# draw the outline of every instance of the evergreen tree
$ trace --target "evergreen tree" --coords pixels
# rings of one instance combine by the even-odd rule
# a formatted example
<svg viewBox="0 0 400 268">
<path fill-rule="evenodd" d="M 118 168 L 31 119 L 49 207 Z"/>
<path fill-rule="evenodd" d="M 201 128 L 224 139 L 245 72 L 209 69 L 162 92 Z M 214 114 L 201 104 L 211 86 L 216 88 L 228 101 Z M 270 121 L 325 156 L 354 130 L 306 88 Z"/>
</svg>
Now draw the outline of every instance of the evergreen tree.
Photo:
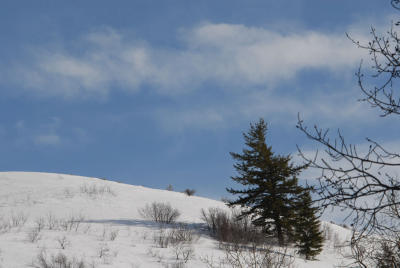
<svg viewBox="0 0 400 268">
<path fill-rule="evenodd" d="M 280 245 L 285 244 L 285 237 L 291 237 L 293 222 L 295 215 L 296 200 L 303 189 L 298 184 L 297 175 L 304 167 L 294 167 L 290 162 L 290 156 L 282 156 L 276 155 L 271 151 L 271 147 L 266 144 L 265 137 L 266 139 L 267 126 L 262 118 L 255 124 L 250 124 L 250 130 L 243 134 L 247 148 L 243 149 L 242 154 L 234 153 L 230 153 L 233 158 L 238 162 L 233 165 L 239 175 L 231 177 L 234 181 L 245 186 L 245 189 L 236 190 L 231 188 L 226 191 L 236 195 L 240 195 L 238 199 L 227 203 L 231 206 L 238 205 L 249 208 L 242 216 L 251 215 L 253 222 L 256 226 L 262 226 L 267 233 L 276 237 Z"/>
<path fill-rule="evenodd" d="M 308 260 L 312 259 L 321 252 L 323 244 L 323 240 L 322 231 L 320 231 L 320 222 L 316 215 L 318 208 L 312 206 L 312 201 L 309 190 L 305 190 L 301 195 L 296 213 L 295 234 L 296 245 L 299 249 L 299 253 L 305 256 L 306 259 Z"/>
</svg>

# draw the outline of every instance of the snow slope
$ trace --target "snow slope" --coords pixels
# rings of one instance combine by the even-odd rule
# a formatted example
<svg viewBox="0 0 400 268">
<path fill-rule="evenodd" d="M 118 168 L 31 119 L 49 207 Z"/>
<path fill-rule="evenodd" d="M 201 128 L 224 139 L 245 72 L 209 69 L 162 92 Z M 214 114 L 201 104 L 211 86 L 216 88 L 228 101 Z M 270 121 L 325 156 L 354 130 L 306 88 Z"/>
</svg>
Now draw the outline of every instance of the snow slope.
<svg viewBox="0 0 400 268">
<path fill-rule="evenodd" d="M 208 267 L 203 261 L 205 257 L 218 259 L 224 257 L 224 252 L 218 248 L 218 243 L 203 232 L 200 211 L 211 207 L 227 209 L 223 202 L 195 196 L 190 197 L 182 193 L 130 185 L 100 179 L 60 174 L 21 172 L 0 172 L 0 267 L 7 268 L 31 267 L 37 260 L 38 253 L 42 253 L 49 258 L 61 252 L 71 258 L 83 260 L 92 267 L 173 267 L 175 259 L 172 248 L 160 248 L 155 245 L 153 235 L 160 231 L 157 224 L 142 218 L 138 210 L 155 201 L 168 203 L 182 213 L 177 221 L 186 223 L 198 233 L 199 237 L 193 246 L 194 254 L 184 267 Z M 296 255 L 295 267 L 331 267 L 348 262 L 343 256 L 348 253 L 348 247 L 341 247 L 350 236 L 350 231 L 334 224 L 324 223 L 328 238 L 324 250 L 315 261 L 305 261 Z M 65 223 L 64 227 L 50 228 L 47 223 L 53 220 Z M 78 222 L 78 226 L 67 227 L 68 222 Z"/>
</svg>

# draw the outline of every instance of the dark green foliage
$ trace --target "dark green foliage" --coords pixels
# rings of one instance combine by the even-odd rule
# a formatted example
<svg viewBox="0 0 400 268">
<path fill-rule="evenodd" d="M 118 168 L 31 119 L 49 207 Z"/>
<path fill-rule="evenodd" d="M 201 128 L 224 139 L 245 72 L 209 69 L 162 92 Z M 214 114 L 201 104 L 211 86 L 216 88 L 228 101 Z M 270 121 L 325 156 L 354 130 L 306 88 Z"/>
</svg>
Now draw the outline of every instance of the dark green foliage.
<svg viewBox="0 0 400 268">
<path fill-rule="evenodd" d="M 299 254 L 304 255 L 307 260 L 312 259 L 321 252 L 323 244 L 323 238 L 322 231 L 320 231 L 320 222 L 316 215 L 318 208 L 312 207 L 312 200 L 309 191 L 305 190 L 303 194 L 301 195 L 296 213 L 295 232 L 295 236 L 296 244 L 299 249 Z"/>
<path fill-rule="evenodd" d="M 252 220 L 254 225 L 263 227 L 266 233 L 272 235 L 277 238 L 280 245 L 284 245 L 286 237 L 292 237 L 293 231 L 292 225 L 295 218 L 295 209 L 298 197 L 303 190 L 298 184 L 297 176 L 304 167 L 295 167 L 290 162 L 290 156 L 284 156 L 276 155 L 271 151 L 271 147 L 267 146 L 265 139 L 266 138 L 267 126 L 262 118 L 255 124 L 250 124 L 250 130 L 243 134 L 247 148 L 243 149 L 242 154 L 235 153 L 231 153 L 232 158 L 238 162 L 233 165 L 239 175 L 231 177 L 234 181 L 245 186 L 245 189 L 237 190 L 231 188 L 226 191 L 239 196 L 238 200 L 228 202 L 229 206 L 239 205 L 250 209 L 241 215 L 252 215 Z"/>
</svg>

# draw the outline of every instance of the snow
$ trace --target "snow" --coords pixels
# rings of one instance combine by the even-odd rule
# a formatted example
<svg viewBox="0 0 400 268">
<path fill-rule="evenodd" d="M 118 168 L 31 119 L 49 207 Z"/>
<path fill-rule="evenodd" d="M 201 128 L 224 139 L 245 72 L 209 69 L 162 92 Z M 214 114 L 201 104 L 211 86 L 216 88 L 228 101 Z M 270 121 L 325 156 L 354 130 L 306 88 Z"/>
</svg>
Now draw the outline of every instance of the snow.
<svg viewBox="0 0 400 268">
<path fill-rule="evenodd" d="M 202 228 L 201 210 L 213 207 L 228 209 L 223 202 L 195 196 L 188 196 L 182 193 L 130 185 L 100 179 L 61 174 L 24 172 L 0 172 L 0 268 L 13 268 L 28 267 L 37 260 L 38 254 L 42 252 L 49 258 L 61 252 L 71 258 L 83 260 L 94 267 L 150 267 L 171 267 L 175 259 L 172 248 L 160 248 L 155 245 L 153 238 L 160 230 L 159 226 L 153 222 L 142 218 L 138 210 L 155 201 L 168 203 L 182 213 L 177 221 L 186 223 L 198 233 L 198 239 L 193 243 L 194 255 L 187 263 L 185 267 L 208 267 L 201 259 L 205 257 L 222 258 L 225 253 L 218 247 L 218 243 L 207 235 Z M 350 239 L 351 231 L 338 225 L 323 222 L 330 239 L 326 241 L 323 252 L 313 261 L 306 261 L 297 255 L 295 261 L 295 267 L 332 267 L 349 263 L 344 257 L 349 251 L 346 241 Z M 47 221 L 52 218 L 66 222 L 80 218 L 79 225 L 68 230 L 61 228 L 50 230 L 47 226 L 35 234 L 39 221 Z M 14 222 L 14 226 L 6 228 L 7 222 Z M 62 249 L 61 242 L 65 236 L 65 249 Z M 289 254 L 295 254 L 292 248 Z"/>
</svg>

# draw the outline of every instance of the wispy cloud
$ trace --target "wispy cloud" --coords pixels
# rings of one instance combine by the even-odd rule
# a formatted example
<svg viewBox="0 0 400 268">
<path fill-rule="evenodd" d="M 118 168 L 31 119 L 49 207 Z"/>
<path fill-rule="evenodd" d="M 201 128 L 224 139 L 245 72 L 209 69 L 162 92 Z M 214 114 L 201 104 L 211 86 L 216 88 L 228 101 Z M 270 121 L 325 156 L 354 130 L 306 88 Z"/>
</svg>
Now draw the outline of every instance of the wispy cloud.
<svg viewBox="0 0 400 268">
<path fill-rule="evenodd" d="M 349 66 L 353 68 L 360 59 L 361 52 L 342 34 L 333 34 L 309 31 L 293 32 L 285 34 L 262 28 L 248 27 L 243 25 L 206 23 L 193 28 L 182 30 L 179 39 L 181 43 L 180 49 L 160 48 L 135 39 L 109 28 L 87 35 L 75 41 L 82 45 L 82 51 L 76 54 L 67 48 L 57 49 L 44 48 L 35 53 L 33 62 L 20 64 L 14 76 L 27 88 L 42 92 L 42 94 L 69 97 L 105 96 L 112 89 L 119 89 L 136 92 L 146 85 L 164 94 L 176 94 L 185 93 L 198 88 L 203 83 L 214 82 L 228 87 L 243 86 L 249 87 L 264 85 L 273 85 L 283 80 L 293 79 L 300 71 L 312 68 L 319 69 L 323 68 L 338 71 Z"/>
<path fill-rule="evenodd" d="M 354 90 L 335 89 L 333 85 L 329 85 L 330 89 L 326 92 L 311 91 L 300 84 L 296 85 L 301 93 L 280 92 L 280 85 L 300 81 L 300 72 L 311 70 L 326 70 L 338 77 L 350 77 L 365 52 L 354 46 L 344 33 L 328 33 L 302 30 L 286 32 L 235 24 L 223 24 L 203 23 L 195 27 L 178 30 L 177 39 L 178 45 L 173 48 L 157 46 L 110 28 L 106 28 L 77 38 L 75 43 L 80 45 L 79 51 L 67 47 L 57 48 L 44 46 L 35 52 L 30 62 L 21 63 L 11 76 L 29 92 L 45 96 L 62 97 L 74 99 L 87 98 L 105 98 L 113 90 L 125 91 L 133 94 L 141 90 L 152 90 L 158 94 L 176 97 L 185 96 L 185 101 L 179 101 L 175 107 L 160 107 L 151 112 L 164 128 L 175 131 L 193 127 L 197 128 L 218 129 L 222 127 L 229 127 L 238 122 L 265 116 L 270 122 L 275 120 L 293 126 L 296 122 L 299 111 L 304 118 L 321 119 L 332 121 L 355 121 L 359 124 L 372 119 L 365 113 L 371 114 L 357 100 L 359 92 Z M 221 99 L 211 99 L 201 104 L 194 100 L 200 90 L 210 90 L 209 84 L 229 97 Z M 359 40 L 367 40 L 368 32 L 359 31 L 358 25 L 349 25 L 349 32 L 361 33 L 354 37 Z"/>
<path fill-rule="evenodd" d="M 55 134 L 42 134 L 34 137 L 34 141 L 36 144 L 43 145 L 56 145 L 60 144 L 61 140 L 60 136 L 59 136 Z"/>
<path fill-rule="evenodd" d="M 78 143 L 81 144 L 90 142 L 90 137 L 84 129 L 71 126 L 66 126 L 59 117 L 52 117 L 46 119 L 39 123 L 22 120 L 16 122 L 13 127 L 8 128 L 8 135 L 10 140 L 21 146 L 29 146 L 31 145 L 52 147 L 69 145 Z"/>
<path fill-rule="evenodd" d="M 321 93 L 305 94 L 301 96 L 286 96 L 275 92 L 271 92 L 266 89 L 242 94 L 230 94 L 229 98 L 214 99 L 207 103 L 201 103 L 197 105 L 184 105 L 173 107 L 161 108 L 154 112 L 154 116 L 166 130 L 174 132 L 192 128 L 199 129 L 207 129 L 212 130 L 231 127 L 246 122 L 252 121 L 260 117 L 264 117 L 269 123 L 276 123 L 282 126 L 294 127 L 297 123 L 299 112 L 301 118 L 314 123 L 319 122 L 320 126 L 327 127 L 346 125 L 356 126 L 368 124 L 376 124 L 379 118 L 374 110 L 368 109 L 368 105 L 357 101 L 358 88 L 354 87 L 343 93 L 331 92 L 333 93 Z"/>
</svg>

